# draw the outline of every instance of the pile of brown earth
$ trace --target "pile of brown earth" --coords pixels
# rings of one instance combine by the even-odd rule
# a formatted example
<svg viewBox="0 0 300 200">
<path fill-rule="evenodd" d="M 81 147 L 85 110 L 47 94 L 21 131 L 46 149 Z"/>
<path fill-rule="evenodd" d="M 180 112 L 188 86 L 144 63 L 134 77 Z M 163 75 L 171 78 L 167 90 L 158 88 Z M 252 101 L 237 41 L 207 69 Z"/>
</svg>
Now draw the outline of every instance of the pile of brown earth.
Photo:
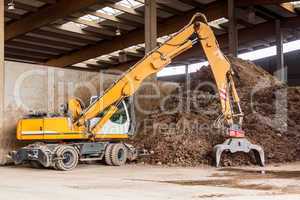
<svg viewBox="0 0 300 200">
<path fill-rule="evenodd" d="M 214 145 L 221 143 L 225 140 L 224 131 L 215 127 L 215 121 L 221 113 L 219 99 L 213 87 L 212 75 L 209 66 L 192 75 L 190 90 L 187 95 L 184 84 L 169 97 L 163 109 L 157 110 L 157 114 L 150 115 L 143 123 L 132 142 L 138 147 L 154 151 L 154 155 L 144 158 L 144 162 L 152 164 L 157 164 L 187 166 L 195 166 L 203 164 L 213 164 L 212 150 Z M 265 151 L 267 163 L 287 162 L 300 160 L 300 113 L 298 112 L 300 108 L 300 89 L 288 87 L 277 80 L 271 75 L 252 63 L 238 59 L 230 59 L 236 75 L 235 82 L 241 101 L 241 105 L 245 114 L 243 127 L 250 141 L 256 144 L 262 145 Z M 254 158 L 252 154 L 248 155 L 240 153 L 224 155 L 222 164 L 226 166 L 239 165 L 248 165 L 254 163 Z M 188 107 L 187 101 L 191 102 Z"/>
</svg>

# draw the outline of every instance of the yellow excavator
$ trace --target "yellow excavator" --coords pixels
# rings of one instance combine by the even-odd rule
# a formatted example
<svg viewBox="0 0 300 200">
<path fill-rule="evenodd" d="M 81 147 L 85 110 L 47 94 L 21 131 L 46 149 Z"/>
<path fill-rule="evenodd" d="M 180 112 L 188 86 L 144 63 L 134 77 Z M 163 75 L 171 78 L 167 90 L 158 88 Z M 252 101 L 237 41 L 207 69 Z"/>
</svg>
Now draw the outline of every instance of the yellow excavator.
<svg viewBox="0 0 300 200">
<path fill-rule="evenodd" d="M 109 165 L 119 166 L 124 165 L 127 160 L 135 160 L 139 155 L 139 151 L 132 146 L 123 142 L 129 135 L 131 124 L 134 123 L 131 117 L 126 103 L 126 99 L 134 94 L 146 78 L 162 69 L 171 63 L 172 59 L 196 45 L 200 43 L 209 62 L 214 76 L 219 94 L 222 111 L 221 117 L 217 120 L 223 120 L 226 127 L 228 138 L 223 144 L 216 145 L 213 150 L 217 167 L 219 166 L 222 152 L 227 151 L 232 153 L 253 151 L 258 163 L 263 166 L 265 162 L 264 152 L 261 146 L 251 144 L 247 139 L 241 127 L 243 119 L 243 113 L 240 106 L 240 101 L 233 80 L 233 72 L 230 64 L 228 60 L 221 51 L 214 34 L 203 14 L 197 13 L 193 17 L 188 25 L 175 34 L 167 41 L 149 53 L 142 59 L 123 74 L 123 76 L 118 80 L 100 96 L 91 98 L 90 104 L 87 108 L 83 108 L 82 103 L 76 98 L 70 99 L 59 116 L 51 116 L 50 114 L 38 115 L 30 115 L 19 120 L 17 127 L 17 139 L 21 141 L 36 141 L 36 143 L 26 146 L 10 153 L 9 155 L 16 165 L 28 162 L 34 166 L 40 165 L 44 167 L 52 167 L 59 170 L 71 170 L 75 168 L 79 161 L 103 160 Z"/>
</svg>

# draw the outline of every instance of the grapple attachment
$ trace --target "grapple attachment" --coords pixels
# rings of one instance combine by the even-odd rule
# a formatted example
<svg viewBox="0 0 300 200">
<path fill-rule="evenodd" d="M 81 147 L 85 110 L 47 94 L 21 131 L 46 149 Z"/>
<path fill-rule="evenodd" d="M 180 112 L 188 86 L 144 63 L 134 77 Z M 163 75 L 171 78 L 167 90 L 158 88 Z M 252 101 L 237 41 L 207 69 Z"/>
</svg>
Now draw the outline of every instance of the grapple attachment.
<svg viewBox="0 0 300 200">
<path fill-rule="evenodd" d="M 261 146 L 252 144 L 251 142 L 244 137 L 244 134 L 241 135 L 237 134 L 233 135 L 231 130 L 230 132 L 230 138 L 226 140 L 223 144 L 216 145 L 213 150 L 213 152 L 215 160 L 216 167 L 220 166 L 221 157 L 223 152 L 228 152 L 233 153 L 240 152 L 249 153 L 253 150 L 254 154 L 256 161 L 260 166 L 264 166 L 265 164 L 265 156 L 263 148 Z"/>
</svg>

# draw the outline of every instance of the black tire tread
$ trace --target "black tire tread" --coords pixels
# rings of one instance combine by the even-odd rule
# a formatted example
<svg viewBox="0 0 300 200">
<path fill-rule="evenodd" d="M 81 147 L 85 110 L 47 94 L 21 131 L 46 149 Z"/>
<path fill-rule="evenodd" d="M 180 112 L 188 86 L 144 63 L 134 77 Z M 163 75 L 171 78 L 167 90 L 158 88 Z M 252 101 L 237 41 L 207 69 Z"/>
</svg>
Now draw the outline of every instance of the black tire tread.
<svg viewBox="0 0 300 200">
<path fill-rule="evenodd" d="M 72 166 L 70 167 L 68 167 L 64 166 L 64 164 L 62 160 L 57 160 L 55 164 L 55 168 L 62 171 L 69 171 L 74 169 L 78 164 L 79 160 L 79 156 L 75 148 L 71 146 L 62 145 L 62 146 L 58 148 L 56 153 L 58 157 L 62 155 L 64 151 L 68 150 L 68 151 L 72 152 L 72 153 L 74 156 L 74 160 L 75 160 Z"/>
<path fill-rule="evenodd" d="M 105 150 L 105 156 L 104 154 L 105 163 L 110 166 L 114 165 L 112 163 L 111 157 L 112 149 L 114 145 L 115 144 L 109 143 L 111 144 L 108 144 Z"/>
<path fill-rule="evenodd" d="M 113 147 L 111 151 L 111 160 L 113 165 L 116 166 L 120 166 L 125 165 L 125 164 L 127 160 L 127 149 L 123 143 L 116 143 Z M 125 159 L 123 160 L 119 160 L 118 157 L 118 153 L 121 148 L 122 150 L 123 148 L 125 156 L 124 154 Z"/>
</svg>

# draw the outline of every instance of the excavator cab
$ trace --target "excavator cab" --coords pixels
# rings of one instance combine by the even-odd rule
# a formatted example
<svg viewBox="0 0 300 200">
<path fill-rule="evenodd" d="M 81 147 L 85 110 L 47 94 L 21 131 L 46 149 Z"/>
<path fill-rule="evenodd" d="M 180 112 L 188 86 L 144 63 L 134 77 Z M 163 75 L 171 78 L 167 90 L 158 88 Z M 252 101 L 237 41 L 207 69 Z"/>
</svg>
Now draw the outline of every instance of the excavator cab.
<svg viewBox="0 0 300 200">
<path fill-rule="evenodd" d="M 104 125 L 102 129 L 97 132 L 96 134 L 106 134 L 104 135 L 115 134 L 128 134 L 130 129 L 130 125 L 131 121 L 127 105 L 125 100 L 122 100 L 118 105 L 117 107 L 118 109 L 110 118 Z M 95 117 L 90 120 L 90 127 L 91 129 L 96 126 L 105 114 L 107 110 L 105 110 L 101 112 Z M 98 96 L 92 96 L 90 99 L 90 104 L 91 104 L 96 100 L 98 99 Z"/>
</svg>

